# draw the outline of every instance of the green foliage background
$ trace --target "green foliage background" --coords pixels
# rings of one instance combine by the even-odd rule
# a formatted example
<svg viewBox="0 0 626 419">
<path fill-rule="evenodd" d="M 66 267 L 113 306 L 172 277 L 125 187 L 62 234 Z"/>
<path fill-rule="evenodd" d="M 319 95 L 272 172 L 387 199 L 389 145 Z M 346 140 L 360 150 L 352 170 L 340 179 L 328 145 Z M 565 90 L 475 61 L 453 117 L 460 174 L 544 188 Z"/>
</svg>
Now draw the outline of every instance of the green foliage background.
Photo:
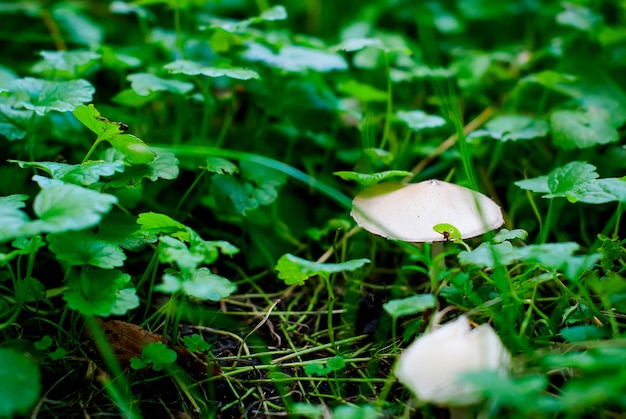
<svg viewBox="0 0 626 419">
<path fill-rule="evenodd" d="M 626 114 L 626 5 L 614 0 L 543 1 L 523 0 L 403 1 L 258 0 L 20 1 L 0 1 L 0 362 L 5 365 L 0 384 L 0 415 L 65 416 L 116 412 L 133 417 L 182 412 L 201 417 L 263 416 L 278 413 L 320 418 L 325 410 L 338 417 L 395 416 L 439 417 L 444 410 L 416 399 L 393 380 L 392 367 L 398 351 L 424 332 L 440 310 L 467 312 L 478 323 L 490 321 L 515 358 L 514 370 L 508 378 L 479 373 L 470 378 L 486 399 L 475 411 L 506 417 L 612 417 L 624 411 L 626 347 L 624 338 L 626 249 L 621 219 L 626 198 L 626 149 L 622 135 Z M 429 246 L 386 241 L 356 229 L 350 215 L 351 200 L 363 187 L 391 179 L 413 182 L 437 177 L 486 193 L 502 206 L 507 229 L 469 242 L 471 252 L 449 243 L 439 257 Z M 124 371 L 95 317 L 121 319 L 155 331 L 202 357 L 205 369 L 191 373 L 172 360 L 174 352 L 162 345 L 147 346 Z"/>
</svg>

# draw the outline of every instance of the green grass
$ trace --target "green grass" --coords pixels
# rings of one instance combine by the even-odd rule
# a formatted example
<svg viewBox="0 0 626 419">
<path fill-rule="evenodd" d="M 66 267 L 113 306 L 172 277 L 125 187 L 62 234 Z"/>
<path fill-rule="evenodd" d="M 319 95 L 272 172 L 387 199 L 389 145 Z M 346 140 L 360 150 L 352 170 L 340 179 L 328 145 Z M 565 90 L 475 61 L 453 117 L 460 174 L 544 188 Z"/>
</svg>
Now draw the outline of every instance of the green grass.
<svg viewBox="0 0 626 419">
<path fill-rule="evenodd" d="M 0 62 L 0 362 L 0 417 L 157 416 L 216 417 L 469 417 L 613 418 L 625 410 L 626 241 L 622 219 L 626 195 L 626 157 L 623 134 L 626 112 L 623 48 L 626 9 L 620 2 L 463 2 L 349 1 L 339 8 L 330 0 L 270 2 L 240 0 L 198 1 L 60 2 L 1 1 L 3 58 Z M 502 207 L 506 225 L 492 233 L 460 243 L 418 244 L 387 240 L 359 228 L 350 215 L 353 197 L 369 185 L 388 181 L 417 182 L 427 179 L 445 180 L 487 194 Z M 480 370 L 459 379 L 473 386 L 480 401 L 460 408 L 433 404 L 396 380 L 393 368 L 408 346 L 465 313 L 474 325 L 489 324 L 513 357 L 505 375 Z M 448 363 L 436 351 L 423 363 Z"/>
</svg>

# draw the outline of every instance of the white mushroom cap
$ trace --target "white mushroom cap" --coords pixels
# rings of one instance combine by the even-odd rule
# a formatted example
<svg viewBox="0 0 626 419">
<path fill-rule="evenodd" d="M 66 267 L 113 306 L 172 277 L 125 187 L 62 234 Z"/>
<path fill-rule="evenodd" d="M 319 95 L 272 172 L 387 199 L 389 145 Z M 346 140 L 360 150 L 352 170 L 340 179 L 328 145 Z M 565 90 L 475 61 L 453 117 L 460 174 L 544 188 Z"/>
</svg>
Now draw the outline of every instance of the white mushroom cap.
<svg viewBox="0 0 626 419">
<path fill-rule="evenodd" d="M 381 183 L 365 189 L 354 198 L 351 214 L 358 225 L 372 233 L 386 238 L 411 242 L 426 242 L 445 241 L 446 237 L 441 233 L 434 231 L 433 227 L 439 224 L 450 224 L 458 229 L 463 239 L 478 236 L 501 226 L 504 222 L 500 207 L 492 200 L 481 193 L 453 184 L 437 180 L 427 180 L 422 182 L 408 185 L 391 182 Z"/>
</svg>

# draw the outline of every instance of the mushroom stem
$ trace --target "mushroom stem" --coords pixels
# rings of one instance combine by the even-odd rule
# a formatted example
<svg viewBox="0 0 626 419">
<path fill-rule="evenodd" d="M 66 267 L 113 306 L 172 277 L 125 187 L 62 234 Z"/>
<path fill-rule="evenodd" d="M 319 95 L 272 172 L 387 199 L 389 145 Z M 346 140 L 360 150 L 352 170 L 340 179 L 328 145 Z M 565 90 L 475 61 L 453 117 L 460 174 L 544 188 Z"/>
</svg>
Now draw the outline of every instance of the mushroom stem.
<svg viewBox="0 0 626 419">
<path fill-rule="evenodd" d="M 431 263 L 429 267 L 429 273 L 432 291 L 433 292 L 437 289 L 438 283 L 439 272 L 445 269 L 445 258 L 443 255 L 444 245 L 442 241 L 438 241 L 430 243 L 430 257 Z"/>
</svg>

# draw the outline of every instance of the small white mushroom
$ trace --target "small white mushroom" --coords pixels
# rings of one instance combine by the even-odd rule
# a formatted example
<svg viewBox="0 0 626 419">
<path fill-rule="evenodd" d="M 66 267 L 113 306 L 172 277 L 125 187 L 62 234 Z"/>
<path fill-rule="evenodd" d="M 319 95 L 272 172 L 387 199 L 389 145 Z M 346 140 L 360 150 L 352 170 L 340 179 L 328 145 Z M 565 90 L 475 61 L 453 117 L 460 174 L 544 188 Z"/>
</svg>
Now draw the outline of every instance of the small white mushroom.
<svg viewBox="0 0 626 419">
<path fill-rule="evenodd" d="M 394 371 L 399 381 L 407 387 L 422 401 L 448 406 L 460 406 L 474 404 L 482 399 L 475 388 L 461 379 L 461 375 L 468 372 L 491 371 L 506 375 L 511 364 L 511 356 L 492 327 L 486 323 L 472 330 L 468 317 L 462 315 L 457 319 L 447 323 L 439 328 L 416 339 L 400 356 Z"/>
<path fill-rule="evenodd" d="M 437 224 L 450 224 L 458 229 L 463 239 L 478 236 L 501 226 L 504 222 L 500 207 L 492 200 L 481 193 L 453 184 L 437 180 L 427 180 L 413 184 L 404 184 L 391 182 L 381 183 L 365 189 L 354 198 L 351 214 L 358 225 L 372 233 L 386 238 L 411 242 L 434 242 L 448 240 L 445 235 L 434 230 Z"/>
</svg>

